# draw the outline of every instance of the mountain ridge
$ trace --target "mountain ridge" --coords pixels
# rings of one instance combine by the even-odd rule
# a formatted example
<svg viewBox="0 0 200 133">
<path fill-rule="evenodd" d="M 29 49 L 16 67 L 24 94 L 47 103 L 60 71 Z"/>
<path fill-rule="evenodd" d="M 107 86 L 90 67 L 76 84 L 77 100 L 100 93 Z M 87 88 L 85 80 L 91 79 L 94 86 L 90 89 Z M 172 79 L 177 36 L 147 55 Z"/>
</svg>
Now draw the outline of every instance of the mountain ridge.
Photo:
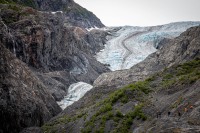
<svg viewBox="0 0 200 133">
<path fill-rule="evenodd" d="M 65 23 L 69 25 L 76 26 L 84 28 L 100 27 L 98 28 L 104 27 L 104 26 L 100 20 L 100 19 L 96 17 L 93 13 L 82 7 L 78 4 L 76 3 L 72 0 L 56 0 L 58 1 L 50 0 L 10 0 L 1 0 L 0 3 L 1 4 L 7 4 L 14 5 L 19 4 L 19 5 L 31 7 L 37 10 L 44 11 L 54 12 L 58 11 L 62 11 L 65 17 Z"/>
</svg>

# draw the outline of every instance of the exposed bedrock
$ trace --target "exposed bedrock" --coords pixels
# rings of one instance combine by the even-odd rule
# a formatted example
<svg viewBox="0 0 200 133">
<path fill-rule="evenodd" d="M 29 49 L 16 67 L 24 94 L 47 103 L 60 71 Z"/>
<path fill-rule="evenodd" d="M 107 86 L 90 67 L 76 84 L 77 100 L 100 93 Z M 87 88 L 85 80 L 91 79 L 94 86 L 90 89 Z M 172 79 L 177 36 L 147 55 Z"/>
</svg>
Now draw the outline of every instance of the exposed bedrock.
<svg viewBox="0 0 200 133">
<path fill-rule="evenodd" d="M 65 22 L 65 15 L 61 12 L 54 13 L 50 12 L 41 12 L 31 8 L 27 7 L 22 7 L 14 5 L 14 7 L 7 5 L 0 5 L 2 9 L 0 15 L 1 19 L 0 23 L 1 27 L 0 29 L 1 33 L 0 35 L 2 43 L 17 57 L 28 65 L 39 77 L 50 90 L 53 96 L 58 100 L 62 99 L 67 92 L 69 85 L 76 82 L 81 81 L 91 84 L 100 74 L 110 70 L 97 61 L 93 56 L 100 48 L 102 48 L 106 40 L 105 37 L 108 34 L 102 30 L 93 30 L 89 32 L 86 29 L 74 26 L 67 26 Z M 15 11 L 17 8 L 17 12 Z"/>
<path fill-rule="evenodd" d="M 41 126 L 45 122 L 46 122 L 51 118 L 61 112 L 61 108 L 59 107 L 49 91 L 44 85 L 37 77 L 28 67 L 27 65 L 15 57 L 10 51 L 5 48 L 5 46 L 0 43 L 0 100 L 0 124 L 1 122 L 0 128 L 0 132 L 8 132 L 17 133 L 24 128 L 32 126 Z"/>
</svg>

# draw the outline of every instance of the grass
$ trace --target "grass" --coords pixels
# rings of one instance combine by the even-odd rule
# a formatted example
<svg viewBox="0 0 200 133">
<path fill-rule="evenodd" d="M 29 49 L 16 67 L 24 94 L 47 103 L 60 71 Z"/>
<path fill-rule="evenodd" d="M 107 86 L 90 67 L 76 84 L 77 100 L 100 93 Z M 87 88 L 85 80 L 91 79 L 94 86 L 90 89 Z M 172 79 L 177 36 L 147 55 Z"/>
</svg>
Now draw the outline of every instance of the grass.
<svg viewBox="0 0 200 133">
<path fill-rule="evenodd" d="M 86 119 L 85 116 L 86 118 L 87 114 L 88 113 L 83 112 L 79 113 L 77 115 L 70 117 L 72 116 L 65 115 L 51 122 L 44 124 L 42 127 L 43 132 L 49 133 L 53 133 L 56 128 L 57 125 L 66 124 L 70 122 L 75 122 L 76 120 L 81 118 Z"/>
<path fill-rule="evenodd" d="M 138 82 L 134 84 L 131 84 L 114 92 L 109 95 L 105 100 L 101 101 L 101 103 L 98 103 L 99 108 L 97 112 L 86 122 L 85 126 L 86 128 L 82 130 L 82 133 L 89 133 L 93 131 L 97 132 L 101 132 L 105 127 L 107 121 L 110 120 L 114 121 L 115 122 L 119 124 L 116 124 L 116 128 L 119 127 L 125 131 L 129 130 L 130 126 L 132 123 L 133 119 L 137 118 L 138 119 L 146 120 L 148 118 L 147 117 L 142 111 L 143 104 L 140 104 L 134 107 L 133 111 L 131 111 L 128 113 L 123 115 L 120 111 L 113 108 L 113 107 L 117 102 L 126 103 L 130 101 L 135 99 L 135 97 L 132 97 L 135 95 L 136 97 L 140 95 L 146 95 L 150 93 L 151 92 L 151 88 L 149 85 L 149 80 L 145 80 L 145 81 Z M 100 124 L 101 130 L 94 130 L 96 124 L 97 126 L 98 124 L 99 120 L 100 122 Z M 125 125 L 127 126 L 122 126 Z"/>
<path fill-rule="evenodd" d="M 193 60 L 189 62 L 182 64 L 179 65 L 174 68 L 173 67 L 173 71 L 166 70 L 166 71 L 163 76 L 161 85 L 163 85 L 159 87 L 164 88 L 166 88 L 167 89 L 176 84 L 176 85 L 180 84 L 178 85 L 185 84 L 191 84 L 195 82 L 199 79 L 200 79 L 200 60 L 198 59 L 194 59 L 196 60 Z"/>
<path fill-rule="evenodd" d="M 116 133 L 128 133 L 131 126 L 132 126 L 133 122 L 133 121 L 135 118 L 139 120 L 140 119 L 142 119 L 144 122 L 147 118 L 147 117 L 142 111 L 143 104 L 138 104 L 140 105 L 135 106 L 133 111 L 131 111 L 124 116 L 122 117 L 121 115 L 122 119 L 121 122 L 122 120 L 122 122 L 118 124 L 117 128 L 116 129 L 115 128 L 113 132 Z"/>
</svg>

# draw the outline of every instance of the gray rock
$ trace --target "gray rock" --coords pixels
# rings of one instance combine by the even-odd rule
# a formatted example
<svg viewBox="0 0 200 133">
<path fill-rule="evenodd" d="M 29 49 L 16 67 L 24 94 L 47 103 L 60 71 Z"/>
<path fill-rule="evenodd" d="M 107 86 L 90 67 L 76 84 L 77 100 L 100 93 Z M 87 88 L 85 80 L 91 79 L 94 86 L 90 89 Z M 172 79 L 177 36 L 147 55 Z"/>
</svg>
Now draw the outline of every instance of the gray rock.
<svg viewBox="0 0 200 133">
<path fill-rule="evenodd" d="M 41 128 L 37 127 L 29 127 L 31 128 L 27 128 L 21 131 L 20 133 L 42 133 L 42 132 Z"/>
<path fill-rule="evenodd" d="M 0 5 L 2 9 L 0 16 L 2 18 L 0 31 L 1 31 L 0 38 L 4 45 L 11 51 L 20 59 L 31 67 L 31 68 L 51 91 L 56 100 L 61 100 L 67 93 L 67 89 L 70 84 L 80 81 L 83 81 L 92 84 L 95 79 L 102 73 L 109 71 L 109 69 L 105 66 L 97 61 L 93 56 L 99 49 L 103 47 L 107 33 L 103 31 L 94 30 L 90 32 L 82 28 L 73 26 L 66 26 L 64 22 L 65 20 L 65 15 L 61 13 L 53 14 L 49 12 L 41 12 L 31 8 L 27 7 L 14 6 L 17 10 L 19 7 L 19 11 L 17 12 L 12 8 L 7 5 Z M 18 16 L 12 21 L 8 18 L 13 16 Z M 29 14 L 25 15 L 23 14 L 28 12 Z M 48 84 L 52 81 L 52 85 Z"/>
</svg>

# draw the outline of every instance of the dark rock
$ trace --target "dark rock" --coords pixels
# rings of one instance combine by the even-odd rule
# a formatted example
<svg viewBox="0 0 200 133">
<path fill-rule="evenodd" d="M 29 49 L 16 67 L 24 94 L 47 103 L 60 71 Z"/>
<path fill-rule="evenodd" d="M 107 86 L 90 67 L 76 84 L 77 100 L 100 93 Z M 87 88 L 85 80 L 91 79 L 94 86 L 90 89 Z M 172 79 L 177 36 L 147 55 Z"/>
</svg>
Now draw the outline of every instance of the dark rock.
<svg viewBox="0 0 200 133">
<path fill-rule="evenodd" d="M 90 32 L 82 28 L 78 27 L 70 26 L 66 26 L 65 22 L 65 18 L 64 14 L 60 13 L 53 14 L 49 12 L 41 12 L 31 8 L 27 7 L 21 7 L 16 5 L 12 5 L 15 7 L 9 7 L 9 5 L 0 5 L 2 9 L 0 16 L 2 18 L 0 31 L 1 31 L 0 38 L 4 45 L 11 51 L 21 60 L 30 66 L 31 68 L 51 91 L 56 100 L 60 100 L 66 95 L 68 86 L 73 83 L 80 81 L 86 82 L 92 84 L 95 79 L 102 73 L 109 71 L 105 66 L 97 61 L 93 56 L 99 49 L 103 47 L 107 33 L 103 31 L 98 30 L 94 30 Z M 11 17 L 13 13 L 14 15 L 19 17 L 16 20 L 9 23 L 5 23 L 9 20 L 9 16 L 8 12 L 12 12 Z M 12 9 L 18 9 L 18 12 Z M 50 82 L 54 82 L 50 84 Z"/>
<path fill-rule="evenodd" d="M 12 2 L 12 1 L 16 3 L 24 6 L 28 6 L 34 8 L 38 10 L 45 11 L 62 11 L 65 17 L 64 18 L 68 25 L 76 26 L 84 28 L 99 27 L 104 27 L 104 26 L 100 20 L 100 19 L 96 17 L 93 13 L 82 7 L 76 3 L 72 0 L 4 0 L 8 2 L 6 3 Z"/>
<path fill-rule="evenodd" d="M 62 110 L 57 104 L 55 100 L 51 95 L 48 90 L 32 72 L 27 66 L 26 64 L 22 62 L 18 59 L 8 50 L 5 47 L 1 42 L 0 45 L 0 100 L 0 128 L 2 132 L 10 132 L 17 133 L 24 128 L 34 126 L 41 126 L 43 123 L 48 121 L 52 117 L 58 114 Z"/>
<path fill-rule="evenodd" d="M 20 133 L 42 133 L 42 132 L 41 128 L 37 127 L 29 127 L 31 128 L 27 128 L 21 131 Z"/>
</svg>

